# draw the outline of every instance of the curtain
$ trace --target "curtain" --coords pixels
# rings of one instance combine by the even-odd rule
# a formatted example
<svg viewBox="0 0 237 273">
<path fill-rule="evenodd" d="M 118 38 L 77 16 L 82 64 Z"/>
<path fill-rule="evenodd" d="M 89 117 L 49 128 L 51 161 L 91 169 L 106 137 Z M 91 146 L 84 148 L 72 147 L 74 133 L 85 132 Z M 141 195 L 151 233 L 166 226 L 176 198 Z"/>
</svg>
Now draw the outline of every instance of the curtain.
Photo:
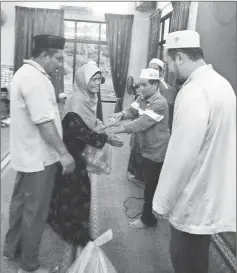
<svg viewBox="0 0 237 273">
<path fill-rule="evenodd" d="M 159 47 L 159 40 L 160 26 L 160 22 L 162 11 L 160 10 L 159 9 L 156 13 L 150 16 L 150 20 L 149 39 L 149 43 L 147 61 L 147 68 L 149 64 L 149 63 L 153 58 L 157 58 L 159 51 L 158 53 Z"/>
<path fill-rule="evenodd" d="M 102 108 L 101 95 L 101 91 L 98 92 L 98 96 L 97 111 L 97 118 L 101 120 L 102 122 L 103 120 L 103 113 Z"/>
<path fill-rule="evenodd" d="M 190 3 L 189 1 L 174 1 L 172 2 L 173 10 L 171 19 L 170 32 L 185 30 L 187 29 L 189 13 L 189 9 Z M 176 80 L 176 78 L 174 74 L 170 73 L 169 74 L 167 68 L 165 73 L 166 77 L 166 80 L 169 84 L 177 89 Z"/>
<path fill-rule="evenodd" d="M 134 17 L 133 15 L 105 14 L 106 26 L 106 32 L 110 59 L 110 63 L 113 83 L 114 88 L 117 99 L 117 102 L 115 108 L 115 113 L 122 111 L 123 107 L 123 99 L 125 92 L 127 76 L 130 56 L 132 29 Z"/>
<path fill-rule="evenodd" d="M 173 9 L 171 20 L 170 31 L 171 32 L 186 30 L 187 28 L 189 14 L 189 10 L 190 2 L 184 1 L 174 1 L 170 3 L 172 3 Z M 165 79 L 167 83 L 174 87 L 174 91 L 169 95 L 171 95 L 169 107 L 169 123 L 172 131 L 174 104 L 177 94 L 179 90 L 179 84 L 176 77 L 173 73 L 168 73 L 168 68 L 166 65 L 165 72 Z"/>
<path fill-rule="evenodd" d="M 16 9 L 15 32 L 15 50 L 14 67 L 14 71 L 18 70 L 23 64 L 23 60 L 31 58 L 31 56 L 33 45 L 33 36 L 41 34 L 48 34 L 64 36 L 64 10 L 48 9 L 33 8 L 19 7 L 17 5 Z M 59 71 L 52 75 L 51 80 L 55 88 L 56 96 L 58 100 L 59 93 L 64 91 L 64 82 L 63 80 L 64 76 L 64 72 L 63 68 L 60 68 Z"/>
</svg>

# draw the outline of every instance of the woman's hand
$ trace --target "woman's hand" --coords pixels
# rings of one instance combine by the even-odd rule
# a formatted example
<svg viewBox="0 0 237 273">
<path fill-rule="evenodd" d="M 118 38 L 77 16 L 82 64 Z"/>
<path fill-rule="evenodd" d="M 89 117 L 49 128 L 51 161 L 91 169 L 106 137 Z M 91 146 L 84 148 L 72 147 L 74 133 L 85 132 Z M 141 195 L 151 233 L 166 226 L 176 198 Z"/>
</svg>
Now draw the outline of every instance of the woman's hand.
<svg viewBox="0 0 237 273">
<path fill-rule="evenodd" d="M 107 143 L 111 145 L 112 146 L 118 147 L 122 147 L 124 143 L 122 143 L 124 142 L 120 140 L 117 136 L 113 135 L 108 135 Z"/>
<path fill-rule="evenodd" d="M 96 124 L 97 122 L 97 126 L 102 127 L 104 127 L 103 122 L 99 119 L 97 119 Z"/>
<path fill-rule="evenodd" d="M 126 131 L 125 127 L 123 126 L 125 125 L 120 125 L 115 127 L 111 127 L 105 131 L 108 133 L 111 134 L 118 134 L 125 133 Z"/>
</svg>

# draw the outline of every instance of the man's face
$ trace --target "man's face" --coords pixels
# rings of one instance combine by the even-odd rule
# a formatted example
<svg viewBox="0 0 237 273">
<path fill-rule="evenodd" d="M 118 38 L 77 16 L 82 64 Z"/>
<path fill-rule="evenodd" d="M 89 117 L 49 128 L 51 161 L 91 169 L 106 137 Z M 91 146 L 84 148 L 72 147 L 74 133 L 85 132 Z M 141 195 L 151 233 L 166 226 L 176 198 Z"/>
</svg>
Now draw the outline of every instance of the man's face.
<svg viewBox="0 0 237 273">
<path fill-rule="evenodd" d="M 165 49 L 164 55 L 164 59 L 168 67 L 169 73 L 173 73 L 179 78 L 180 73 L 179 68 L 176 62 L 176 60 L 174 60 L 168 55 L 166 50 Z"/>
<path fill-rule="evenodd" d="M 162 69 L 158 64 L 154 63 L 150 63 L 149 66 L 149 68 L 151 68 L 159 71 L 160 76 L 162 76 L 163 69 L 162 71 Z"/>
<path fill-rule="evenodd" d="M 150 63 L 149 66 L 149 68 L 151 68 L 159 71 L 160 69 L 159 65 L 156 63 Z"/>
<path fill-rule="evenodd" d="M 90 80 L 88 84 L 88 89 L 93 93 L 98 93 L 100 89 L 101 79 L 101 72 L 100 74 L 99 72 L 95 74 Z"/>
<path fill-rule="evenodd" d="M 52 74 L 56 72 L 57 69 L 61 66 L 62 66 L 63 62 L 63 50 L 58 50 L 56 53 L 51 56 L 47 55 L 45 58 L 45 66 L 48 74 Z"/>
<path fill-rule="evenodd" d="M 153 95 L 157 92 L 157 86 L 158 85 L 149 83 L 148 79 L 140 79 L 140 92 L 141 96 L 145 99 L 147 99 Z"/>
</svg>

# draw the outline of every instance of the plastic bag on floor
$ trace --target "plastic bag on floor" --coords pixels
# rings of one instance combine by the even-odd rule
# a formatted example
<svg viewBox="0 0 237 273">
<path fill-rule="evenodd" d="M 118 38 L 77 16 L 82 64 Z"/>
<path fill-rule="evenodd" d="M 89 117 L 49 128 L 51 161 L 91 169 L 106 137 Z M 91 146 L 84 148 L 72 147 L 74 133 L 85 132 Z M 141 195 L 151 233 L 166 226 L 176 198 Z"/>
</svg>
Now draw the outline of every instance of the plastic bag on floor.
<svg viewBox="0 0 237 273">
<path fill-rule="evenodd" d="M 112 239 L 112 230 L 109 230 L 103 234 L 94 241 L 88 243 L 80 255 L 68 271 L 67 273 L 117 273 L 116 269 L 114 268 L 112 264 L 108 259 L 105 254 L 100 247 L 104 244 L 108 242 Z"/>
</svg>

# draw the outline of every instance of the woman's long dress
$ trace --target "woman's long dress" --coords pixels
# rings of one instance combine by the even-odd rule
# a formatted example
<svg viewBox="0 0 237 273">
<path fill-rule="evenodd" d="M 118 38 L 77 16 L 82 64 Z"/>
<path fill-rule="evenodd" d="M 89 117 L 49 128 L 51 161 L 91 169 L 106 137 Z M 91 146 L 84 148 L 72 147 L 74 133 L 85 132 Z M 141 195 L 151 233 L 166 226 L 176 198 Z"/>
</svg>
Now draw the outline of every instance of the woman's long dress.
<svg viewBox="0 0 237 273">
<path fill-rule="evenodd" d="M 91 188 L 85 161 L 82 155 L 83 150 L 87 144 L 99 148 L 103 148 L 107 140 L 107 134 L 99 134 L 94 131 L 89 129 L 78 114 L 70 112 L 64 118 L 62 122 L 63 132 L 63 140 L 68 150 L 75 160 L 76 166 L 75 170 L 72 175 L 62 176 L 62 169 L 60 166 L 56 175 L 54 188 L 52 194 L 51 203 L 48 218 L 48 223 L 59 236 L 67 243 L 74 246 L 85 246 L 89 240 L 91 240 L 89 224 L 91 190 Z"/>
</svg>

